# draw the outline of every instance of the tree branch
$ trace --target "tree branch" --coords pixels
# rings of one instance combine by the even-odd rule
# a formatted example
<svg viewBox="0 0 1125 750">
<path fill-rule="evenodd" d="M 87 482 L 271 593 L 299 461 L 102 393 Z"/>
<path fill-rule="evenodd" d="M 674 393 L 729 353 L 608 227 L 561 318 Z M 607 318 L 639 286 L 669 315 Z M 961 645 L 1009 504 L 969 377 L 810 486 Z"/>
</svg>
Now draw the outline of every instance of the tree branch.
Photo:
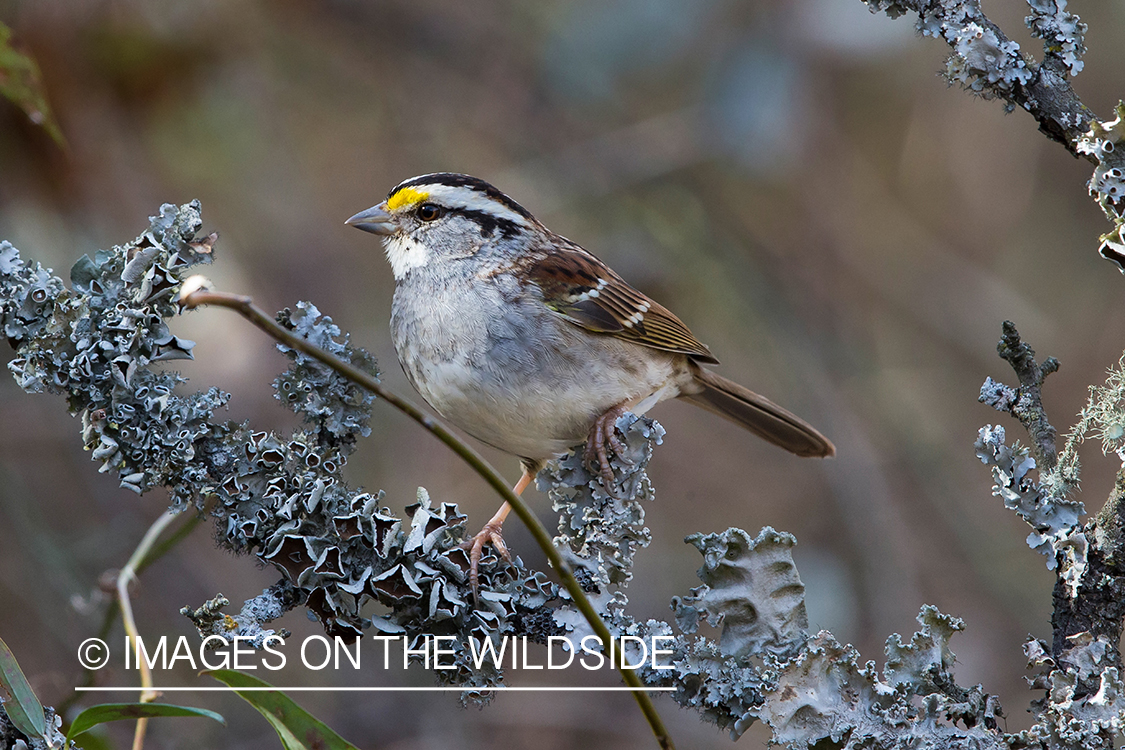
<svg viewBox="0 0 1125 750">
<path fill-rule="evenodd" d="M 1026 428 L 1032 441 L 1039 467 L 1043 471 L 1051 471 L 1057 463 L 1056 430 L 1049 422 L 1041 401 L 1041 388 L 1046 376 L 1058 370 L 1059 361 L 1049 356 L 1041 365 L 1036 362 L 1034 350 L 1021 340 L 1019 333 L 1011 321 L 1004 321 L 1002 328 L 1003 333 L 997 348 L 998 355 L 1011 365 L 1021 383 L 1019 389 L 1013 393 L 1003 393 L 1003 399 L 989 390 L 989 385 L 996 386 L 991 380 L 987 381 L 978 399 L 1012 415 Z"/>
<path fill-rule="evenodd" d="M 917 14 L 916 28 L 921 35 L 941 38 L 953 49 L 945 71 L 946 78 L 985 98 L 1000 98 L 1011 108 L 1019 107 L 1034 116 L 1041 131 L 1077 157 L 1077 142 L 1090 128 L 1095 115 L 1081 101 L 1070 86 L 1069 77 L 1082 69 L 1081 55 L 1085 52 L 1084 39 L 1086 25 L 1065 10 L 1065 0 L 1029 0 L 1031 15 L 1025 20 L 1033 35 L 1044 40 L 1044 59 L 1039 65 L 982 12 L 978 0 L 863 0 L 872 12 L 885 12 L 893 18 L 909 13 Z M 1081 153 L 1094 164 L 1098 159 Z"/>
<path fill-rule="evenodd" d="M 1083 158 L 1096 166 L 1087 187 L 1114 227 L 1100 238 L 1099 254 L 1125 272 L 1125 125 L 1125 102 L 1117 106 L 1115 120 L 1099 121 L 1075 94 L 1069 79 L 1082 70 L 1086 25 L 1066 10 L 1066 0 L 1027 0 L 1031 14 L 1024 19 L 1032 34 L 1043 41 L 1043 62 L 1037 63 L 981 11 L 979 0 L 863 0 L 872 12 L 884 11 L 893 18 L 909 13 L 917 14 L 916 28 L 921 35 L 942 38 L 953 50 L 946 63 L 945 78 L 986 99 L 997 98 L 1005 102 L 1008 111 L 1018 107 L 1031 114 L 1047 137 L 1063 145 L 1074 156 Z"/>
<path fill-rule="evenodd" d="M 1051 646 L 1034 640 L 1024 646 L 1031 666 L 1040 672 L 1032 684 L 1049 692 L 1037 705 L 1041 712 L 1036 726 L 1022 734 L 1020 747 L 1048 741 L 1047 747 L 1109 747 L 1125 727 L 1125 702 L 1122 698 L 1122 661 L 1119 647 L 1125 615 L 1125 517 L 1125 468 L 1119 471 L 1114 489 L 1095 521 L 1082 525 L 1083 504 L 1066 496 L 1078 485 L 1077 447 L 1096 422 L 1108 444 L 1122 439 L 1115 427 L 1125 423 L 1125 369 L 1112 372 L 1105 388 L 1092 388 L 1091 399 L 1067 440 L 1061 459 L 1056 452 L 1055 435 L 1041 402 L 1041 387 L 1045 377 L 1059 367 L 1053 357 L 1037 365 L 1032 348 L 1022 341 L 1013 324 L 1006 320 L 997 353 L 1011 365 L 1022 384 L 1017 391 L 987 378 L 979 400 L 1014 415 L 1027 429 L 1038 457 L 1039 481 L 1033 481 L 1030 472 L 1036 465 L 1025 448 L 1007 446 L 1003 427 L 983 427 L 976 445 L 979 458 L 993 469 L 994 491 L 1034 529 L 1027 542 L 1048 556 L 1047 568 L 1055 570 Z"/>
</svg>

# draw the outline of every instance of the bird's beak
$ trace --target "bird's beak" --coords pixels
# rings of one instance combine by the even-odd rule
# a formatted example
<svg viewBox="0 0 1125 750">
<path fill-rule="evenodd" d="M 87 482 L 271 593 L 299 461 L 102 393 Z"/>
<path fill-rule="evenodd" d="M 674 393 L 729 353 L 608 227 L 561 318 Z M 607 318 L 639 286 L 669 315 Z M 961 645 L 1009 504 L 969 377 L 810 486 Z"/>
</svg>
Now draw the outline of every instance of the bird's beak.
<svg viewBox="0 0 1125 750">
<path fill-rule="evenodd" d="M 345 224 L 376 235 L 387 236 L 393 233 L 394 227 L 391 215 L 382 208 L 383 204 L 378 205 L 360 212 L 347 219 Z"/>
</svg>

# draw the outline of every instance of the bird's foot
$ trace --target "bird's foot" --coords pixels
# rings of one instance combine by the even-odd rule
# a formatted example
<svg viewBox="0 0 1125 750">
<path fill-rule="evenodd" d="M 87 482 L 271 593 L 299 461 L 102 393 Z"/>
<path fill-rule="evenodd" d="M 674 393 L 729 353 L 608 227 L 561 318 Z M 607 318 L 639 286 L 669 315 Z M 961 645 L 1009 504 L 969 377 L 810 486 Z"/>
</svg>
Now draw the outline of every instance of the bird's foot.
<svg viewBox="0 0 1125 750">
<path fill-rule="evenodd" d="M 491 544 L 498 554 L 506 561 L 512 563 L 512 558 L 502 536 L 502 520 L 498 521 L 494 518 L 484 525 L 480 532 L 464 542 L 460 546 L 469 551 L 470 568 L 469 577 L 474 598 L 478 598 L 479 592 L 479 564 L 485 545 Z"/>
<path fill-rule="evenodd" d="M 595 420 L 587 440 L 584 457 L 588 468 L 599 473 L 609 494 L 615 494 L 615 477 L 609 461 L 607 446 L 621 459 L 625 461 L 625 445 L 616 434 L 616 420 L 629 410 L 625 404 L 620 404 L 609 409 Z"/>
</svg>

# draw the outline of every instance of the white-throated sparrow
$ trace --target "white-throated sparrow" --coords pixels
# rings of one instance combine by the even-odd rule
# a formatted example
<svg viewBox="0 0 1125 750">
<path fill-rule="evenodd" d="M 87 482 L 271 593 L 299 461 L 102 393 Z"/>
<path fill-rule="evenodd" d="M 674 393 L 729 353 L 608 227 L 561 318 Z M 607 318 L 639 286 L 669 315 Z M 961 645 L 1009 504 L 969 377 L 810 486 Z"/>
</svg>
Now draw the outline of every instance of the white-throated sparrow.
<svg viewBox="0 0 1125 750">
<path fill-rule="evenodd" d="M 346 224 L 382 236 L 396 283 L 391 316 L 392 337 L 401 364 L 410 382 L 438 413 L 481 441 L 521 458 L 523 474 L 514 491 L 520 493 L 546 461 L 587 440 L 587 457 L 598 460 L 607 491 L 613 492 L 606 447 L 619 448 L 615 421 L 625 410 L 640 414 L 662 400 L 679 397 L 733 421 L 761 437 L 800 456 L 825 457 L 836 453 L 832 443 L 806 422 L 763 397 L 700 366 L 718 362 L 675 315 L 632 287 L 590 252 L 543 226 L 525 209 L 487 182 L 462 174 L 436 173 L 410 179 L 393 188 L 385 201 L 348 219 Z M 504 557 L 508 556 L 499 531 L 509 508 L 506 503 L 471 542 L 473 588 L 482 545 L 490 541 Z"/>
</svg>

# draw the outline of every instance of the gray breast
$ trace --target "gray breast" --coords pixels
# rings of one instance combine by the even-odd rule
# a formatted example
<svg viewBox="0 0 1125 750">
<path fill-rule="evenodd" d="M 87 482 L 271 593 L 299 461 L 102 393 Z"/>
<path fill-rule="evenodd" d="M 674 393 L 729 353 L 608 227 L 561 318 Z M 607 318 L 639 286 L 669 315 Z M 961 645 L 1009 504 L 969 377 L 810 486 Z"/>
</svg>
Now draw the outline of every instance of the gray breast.
<svg viewBox="0 0 1125 750">
<path fill-rule="evenodd" d="M 485 442 L 522 457 L 545 458 L 583 441 L 593 420 L 611 406 L 649 396 L 670 379 L 672 358 L 647 348 L 639 357 L 636 344 L 582 330 L 548 309 L 534 294 L 508 275 L 495 275 L 466 284 L 464 278 L 426 268 L 412 272 L 399 282 L 392 309 L 392 335 L 404 372 L 429 404 L 448 420 Z"/>
</svg>

